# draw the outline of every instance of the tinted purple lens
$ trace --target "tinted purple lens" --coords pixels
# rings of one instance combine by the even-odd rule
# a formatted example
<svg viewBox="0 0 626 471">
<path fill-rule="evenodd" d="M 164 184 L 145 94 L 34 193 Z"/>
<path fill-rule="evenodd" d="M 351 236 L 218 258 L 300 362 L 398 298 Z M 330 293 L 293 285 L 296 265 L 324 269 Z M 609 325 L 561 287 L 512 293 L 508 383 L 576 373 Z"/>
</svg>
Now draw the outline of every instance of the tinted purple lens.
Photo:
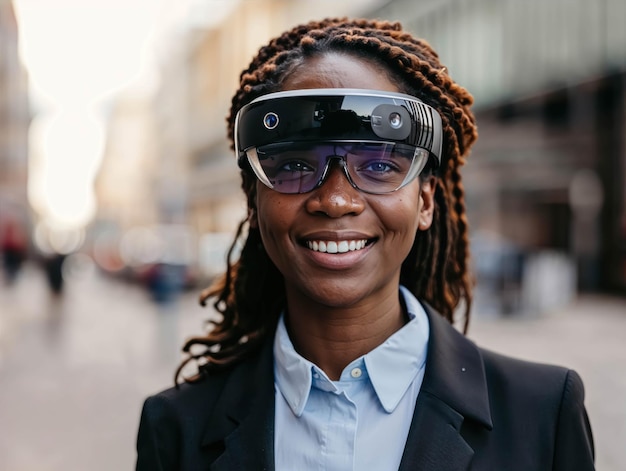
<svg viewBox="0 0 626 471">
<path fill-rule="evenodd" d="M 343 166 L 351 184 L 360 190 L 371 193 L 388 193 L 396 190 L 408 182 L 407 178 L 413 179 L 412 171 L 415 167 L 416 154 L 423 161 L 429 152 L 411 146 L 385 142 L 343 142 L 307 143 L 280 143 L 260 147 L 248 155 L 255 172 L 262 182 L 281 193 L 306 193 L 321 185 L 328 171 L 330 163 L 336 161 Z M 419 162 L 420 170 L 424 162 Z"/>
</svg>

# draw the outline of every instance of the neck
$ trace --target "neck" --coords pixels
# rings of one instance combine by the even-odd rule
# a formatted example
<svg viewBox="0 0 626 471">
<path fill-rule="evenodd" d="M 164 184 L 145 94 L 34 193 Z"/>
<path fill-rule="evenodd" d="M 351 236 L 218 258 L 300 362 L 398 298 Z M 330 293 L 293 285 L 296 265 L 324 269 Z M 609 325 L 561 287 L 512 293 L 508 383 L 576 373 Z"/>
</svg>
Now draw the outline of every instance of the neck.
<svg viewBox="0 0 626 471">
<path fill-rule="evenodd" d="M 379 297 L 374 300 L 366 301 L 350 307 L 329 307 L 307 301 L 303 302 L 296 297 L 287 295 L 287 305 L 286 324 L 292 342 L 298 353 L 321 368 L 331 380 L 338 380 L 343 370 L 349 363 L 376 348 L 405 324 L 406 319 L 397 289 L 392 293 L 385 293 L 383 300 Z"/>
</svg>

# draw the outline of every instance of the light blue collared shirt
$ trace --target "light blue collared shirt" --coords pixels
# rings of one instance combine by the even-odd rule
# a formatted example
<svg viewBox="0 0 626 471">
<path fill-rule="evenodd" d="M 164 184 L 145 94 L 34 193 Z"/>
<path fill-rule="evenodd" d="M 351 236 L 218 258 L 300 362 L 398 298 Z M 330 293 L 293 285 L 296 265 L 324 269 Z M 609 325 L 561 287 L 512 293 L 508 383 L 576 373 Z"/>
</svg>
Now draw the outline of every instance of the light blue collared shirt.
<svg viewBox="0 0 626 471">
<path fill-rule="evenodd" d="M 277 471 L 309 470 L 330 471 L 389 471 L 399 468 L 418 394 L 423 380 L 429 334 L 428 318 L 422 306 L 408 290 L 401 286 L 400 290 L 405 302 L 410 321 L 377 348 L 350 363 L 343 371 L 339 381 L 331 381 L 321 369 L 296 352 L 287 332 L 283 316 L 279 322 L 274 343 L 274 364 L 276 409 L 275 422 L 275 462 Z"/>
</svg>

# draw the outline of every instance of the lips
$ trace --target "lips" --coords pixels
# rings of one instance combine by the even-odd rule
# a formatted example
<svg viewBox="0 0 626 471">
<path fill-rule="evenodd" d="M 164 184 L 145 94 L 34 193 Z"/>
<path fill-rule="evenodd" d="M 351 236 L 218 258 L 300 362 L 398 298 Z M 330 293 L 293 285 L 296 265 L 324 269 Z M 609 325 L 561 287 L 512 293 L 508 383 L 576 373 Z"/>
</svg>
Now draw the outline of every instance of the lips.
<svg viewBox="0 0 626 471">
<path fill-rule="evenodd" d="M 333 254 L 340 253 L 344 253 L 361 250 L 367 246 L 367 239 L 354 239 L 352 240 L 341 240 L 337 241 L 331 240 L 310 240 L 306 241 L 306 247 L 313 251 L 317 252 Z"/>
</svg>

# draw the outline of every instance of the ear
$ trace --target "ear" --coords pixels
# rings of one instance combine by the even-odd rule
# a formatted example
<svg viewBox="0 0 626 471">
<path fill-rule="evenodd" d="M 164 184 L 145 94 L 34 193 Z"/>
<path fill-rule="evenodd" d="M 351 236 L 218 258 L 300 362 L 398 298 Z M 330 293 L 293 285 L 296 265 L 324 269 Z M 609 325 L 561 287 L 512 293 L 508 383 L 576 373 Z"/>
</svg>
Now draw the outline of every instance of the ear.
<svg viewBox="0 0 626 471">
<path fill-rule="evenodd" d="M 435 203 L 436 177 L 431 176 L 421 182 L 419 202 L 419 215 L 418 224 L 419 230 L 425 231 L 429 229 L 432 223 L 434 211 Z"/>
</svg>

